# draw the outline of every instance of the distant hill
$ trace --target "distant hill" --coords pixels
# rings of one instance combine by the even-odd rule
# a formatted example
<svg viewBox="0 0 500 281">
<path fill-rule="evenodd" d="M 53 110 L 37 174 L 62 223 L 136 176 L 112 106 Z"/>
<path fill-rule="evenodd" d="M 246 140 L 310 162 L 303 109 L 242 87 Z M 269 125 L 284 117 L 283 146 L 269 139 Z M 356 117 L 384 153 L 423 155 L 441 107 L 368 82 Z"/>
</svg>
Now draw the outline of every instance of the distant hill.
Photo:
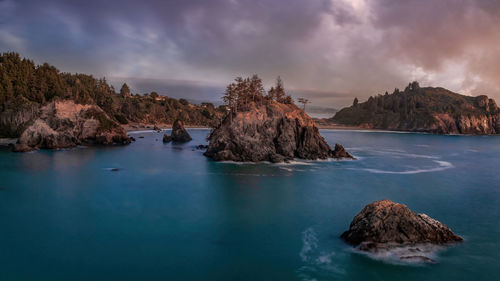
<svg viewBox="0 0 500 281">
<path fill-rule="evenodd" d="M 130 93 L 128 86 L 124 83 L 119 94 L 104 78 L 96 79 L 92 75 L 63 73 L 55 67 L 48 64 L 37 65 L 32 61 L 21 57 L 16 53 L 2 53 L 0 57 L 0 137 L 17 137 L 40 116 L 42 107 L 57 101 L 71 101 L 77 104 L 86 105 L 95 105 L 101 109 L 115 122 L 122 124 L 133 122 L 150 124 L 163 123 L 171 124 L 178 118 L 188 125 L 199 125 L 210 126 L 221 116 L 225 109 L 216 107 L 210 103 L 204 103 L 200 105 L 190 104 L 186 99 L 176 99 L 159 95 L 155 92 L 143 95 Z"/>
<path fill-rule="evenodd" d="M 425 87 L 421 88 L 417 81 L 408 85 L 404 91 L 396 90 L 391 94 L 387 93 L 369 98 L 367 102 L 360 103 L 355 99 L 352 106 L 341 109 L 328 121 L 337 124 L 367 128 L 393 130 L 436 133 L 441 134 L 500 134 L 500 110 L 495 101 L 484 95 L 475 97 L 461 95 L 443 88 Z"/>
</svg>

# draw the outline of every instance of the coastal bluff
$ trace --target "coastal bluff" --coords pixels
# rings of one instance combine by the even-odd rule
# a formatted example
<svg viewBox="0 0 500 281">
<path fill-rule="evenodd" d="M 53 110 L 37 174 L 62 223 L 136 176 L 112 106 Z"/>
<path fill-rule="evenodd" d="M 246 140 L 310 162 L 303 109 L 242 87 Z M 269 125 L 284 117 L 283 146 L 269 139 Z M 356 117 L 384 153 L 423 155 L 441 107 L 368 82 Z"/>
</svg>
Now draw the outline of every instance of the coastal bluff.
<svg viewBox="0 0 500 281">
<path fill-rule="evenodd" d="M 218 127 L 214 128 L 208 137 L 209 143 L 208 148 L 204 155 L 218 161 L 254 162 L 267 161 L 275 163 L 291 160 L 295 158 L 311 160 L 334 158 L 354 158 L 338 143 L 333 151 L 320 134 L 313 120 L 301 109 L 292 103 L 283 103 L 272 100 L 265 100 L 261 103 L 251 102 L 246 105 L 245 109 L 235 113 L 231 113 L 226 116 Z"/>
<path fill-rule="evenodd" d="M 20 152 L 24 152 L 39 149 L 56 149 L 73 147 L 82 144 L 100 144 L 104 145 L 117 144 L 126 144 L 130 143 L 130 139 L 126 134 L 125 130 L 115 121 L 110 118 L 102 109 L 95 105 L 89 104 L 77 104 L 70 100 L 60 100 L 51 102 L 40 108 L 36 118 L 35 117 L 21 134 L 17 142 L 13 147 L 13 151 Z"/>
<path fill-rule="evenodd" d="M 332 124 L 372 129 L 434 133 L 435 134 L 456 134 L 481 135 L 500 134 L 500 110 L 495 101 L 484 95 L 474 97 L 458 94 L 443 88 L 425 87 L 420 87 L 418 82 L 412 82 L 402 91 L 395 89 L 393 93 L 370 97 L 366 102 L 358 103 L 357 97 L 351 106 L 342 109 L 326 122 Z"/>
</svg>

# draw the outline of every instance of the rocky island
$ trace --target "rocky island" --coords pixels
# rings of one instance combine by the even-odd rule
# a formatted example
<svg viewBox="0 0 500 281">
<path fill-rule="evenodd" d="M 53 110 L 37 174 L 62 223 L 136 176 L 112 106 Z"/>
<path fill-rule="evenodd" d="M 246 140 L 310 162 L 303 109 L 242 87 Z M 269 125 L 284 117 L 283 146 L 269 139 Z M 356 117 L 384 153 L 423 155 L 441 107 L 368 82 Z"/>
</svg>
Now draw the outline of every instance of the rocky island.
<svg viewBox="0 0 500 281">
<path fill-rule="evenodd" d="M 436 220 L 435 220 L 424 214 L 416 214 L 410 210 L 407 206 L 393 202 L 389 200 L 376 201 L 364 207 L 362 211 L 355 216 L 350 225 L 349 229 L 340 236 L 345 241 L 363 251 L 376 253 L 382 251 L 388 251 L 403 247 L 414 247 L 409 251 L 415 254 L 401 256 L 400 258 L 405 260 L 412 259 L 427 261 L 432 261 L 428 258 L 418 253 L 421 251 L 417 246 L 425 244 L 442 245 L 459 242 L 463 240 L 460 236 L 455 235 L 447 226 Z"/>
<path fill-rule="evenodd" d="M 360 103 L 355 99 L 352 106 L 344 108 L 335 114 L 327 123 L 365 128 L 403 131 L 424 132 L 439 134 L 464 134 L 477 135 L 500 134 L 500 110 L 495 101 L 484 95 L 476 97 L 461 95 L 442 88 L 420 87 L 418 82 L 412 82 L 402 91 L 396 88 L 392 94 L 387 93 L 369 98 L 367 102 Z"/>
<path fill-rule="evenodd" d="M 187 142 L 192 140 L 191 136 L 189 134 L 185 129 L 183 124 L 181 120 L 176 120 L 173 125 L 171 135 L 164 134 L 163 138 L 163 142 L 167 143 L 172 141 L 175 142 Z"/>
<path fill-rule="evenodd" d="M 333 158 L 353 158 L 339 143 L 333 151 L 320 134 L 313 120 L 302 110 L 294 104 L 290 96 L 286 95 L 281 81 L 278 77 L 276 86 L 271 88 L 266 95 L 261 80 L 256 76 L 245 79 L 239 78 L 227 87 L 224 99 L 228 104 L 228 112 L 218 125 L 213 129 L 208 137 L 209 145 L 204 155 L 218 161 L 257 162 L 261 161 L 280 162 L 286 161 L 296 158 L 311 160 Z"/>
</svg>

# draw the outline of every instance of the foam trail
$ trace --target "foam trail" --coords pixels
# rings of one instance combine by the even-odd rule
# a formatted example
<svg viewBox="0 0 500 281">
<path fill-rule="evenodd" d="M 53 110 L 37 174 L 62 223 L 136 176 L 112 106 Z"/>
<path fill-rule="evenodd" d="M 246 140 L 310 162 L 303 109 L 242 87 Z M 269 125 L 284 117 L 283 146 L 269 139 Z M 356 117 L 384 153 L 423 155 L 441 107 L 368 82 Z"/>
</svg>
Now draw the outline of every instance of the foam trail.
<svg viewBox="0 0 500 281">
<path fill-rule="evenodd" d="M 417 174 L 421 173 L 434 172 L 446 170 L 454 167 L 450 162 L 444 161 L 435 160 L 433 161 L 439 164 L 439 166 L 438 167 L 426 169 L 421 169 L 402 171 L 392 171 L 384 170 L 372 169 L 366 168 L 368 169 L 361 169 L 371 173 L 382 174 Z"/>
<path fill-rule="evenodd" d="M 352 250 L 356 253 L 364 255 L 374 259 L 393 264 L 406 265 L 420 265 L 428 263 L 436 263 L 437 255 L 438 252 L 444 249 L 443 246 L 428 244 L 417 244 L 419 245 L 405 246 L 400 246 L 392 248 L 384 249 L 377 250 L 376 252 L 369 252 L 363 251 L 356 249 Z"/>
</svg>

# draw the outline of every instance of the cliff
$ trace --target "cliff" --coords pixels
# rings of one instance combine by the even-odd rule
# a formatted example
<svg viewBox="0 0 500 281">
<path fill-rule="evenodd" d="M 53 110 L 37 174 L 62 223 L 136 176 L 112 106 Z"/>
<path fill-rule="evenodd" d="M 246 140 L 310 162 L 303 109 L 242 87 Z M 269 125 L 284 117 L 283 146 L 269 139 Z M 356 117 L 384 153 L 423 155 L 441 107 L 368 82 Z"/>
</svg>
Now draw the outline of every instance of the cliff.
<svg viewBox="0 0 500 281">
<path fill-rule="evenodd" d="M 217 161 L 235 161 L 242 162 L 247 161 L 256 162 L 260 161 L 281 162 L 295 158 L 314 160 L 332 158 L 354 158 L 345 151 L 341 145 L 336 145 L 336 151 L 332 150 L 320 134 L 313 120 L 302 110 L 292 103 L 282 103 L 272 100 L 267 100 L 258 103 L 250 102 L 243 110 L 228 114 L 221 124 L 212 131 L 208 137 L 209 145 L 205 155 Z"/>
<path fill-rule="evenodd" d="M 344 108 L 337 113 L 329 121 L 335 124 L 367 128 L 404 131 L 425 132 L 440 134 L 473 134 L 477 135 L 500 134 L 500 110 L 494 100 L 483 95 L 475 97 L 461 95 L 442 88 L 425 87 L 421 88 L 416 81 L 409 84 L 404 91 L 395 90 L 392 94 L 379 95 L 375 97 L 370 97 L 367 102 L 357 103 L 357 98 L 351 107 Z"/>
<path fill-rule="evenodd" d="M 190 125 L 211 126 L 223 115 L 224 107 L 216 107 L 210 103 L 204 103 L 200 105 L 190 104 L 187 100 L 161 96 L 154 92 L 145 94 L 120 94 L 104 79 L 97 79 L 90 75 L 64 73 L 49 64 L 36 65 L 33 61 L 21 57 L 16 53 L 2 53 L 0 57 L 0 137 L 17 138 L 37 119 L 41 108 L 57 100 L 67 100 L 79 104 L 95 105 L 105 112 L 108 119 L 118 124 L 139 123 L 150 124 L 163 123 L 170 124 L 179 119 Z"/>
<path fill-rule="evenodd" d="M 76 104 L 72 101 L 68 100 L 62 101 L 54 101 L 42 107 L 36 115 L 38 117 L 32 121 L 21 134 L 16 145 L 14 147 L 14 151 L 28 151 L 42 148 L 51 149 L 72 147 L 82 144 L 129 144 L 130 140 L 124 129 L 120 127 L 118 123 L 110 118 L 102 109 L 95 105 L 85 104 Z"/>
</svg>

